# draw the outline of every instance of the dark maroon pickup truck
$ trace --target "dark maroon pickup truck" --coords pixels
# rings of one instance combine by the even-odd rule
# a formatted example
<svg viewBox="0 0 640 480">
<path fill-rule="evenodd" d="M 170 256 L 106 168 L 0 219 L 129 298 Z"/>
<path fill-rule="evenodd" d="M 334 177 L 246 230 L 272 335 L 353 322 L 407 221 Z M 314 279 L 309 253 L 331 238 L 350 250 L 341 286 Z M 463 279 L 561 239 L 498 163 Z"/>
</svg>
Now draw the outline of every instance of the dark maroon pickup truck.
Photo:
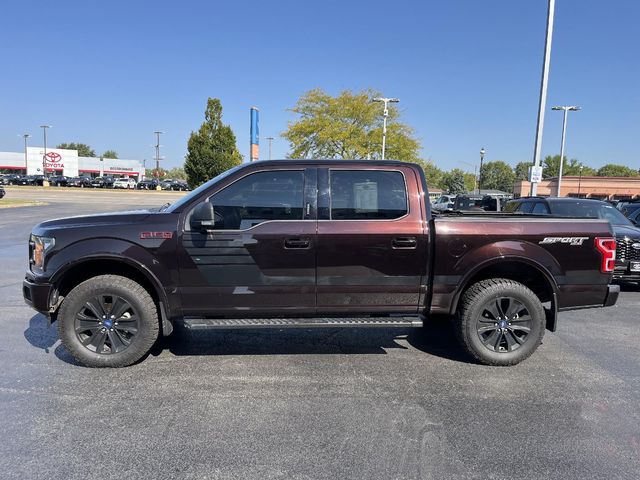
<svg viewBox="0 0 640 480">
<path fill-rule="evenodd" d="M 189 329 L 264 327 L 420 327 L 429 316 L 450 315 L 463 348 L 476 360 L 490 365 L 512 365 L 528 357 L 540 345 L 545 329 L 555 330 L 558 311 L 614 305 L 620 288 L 610 284 L 615 260 L 615 242 L 609 222 L 597 220 L 540 217 L 497 213 L 431 214 L 424 172 L 416 165 L 402 162 L 293 160 L 256 162 L 228 170 L 174 203 L 158 209 L 49 220 L 34 227 L 29 244 L 30 267 L 22 288 L 26 302 L 58 323 L 61 341 L 79 361 L 89 366 L 119 367 L 141 360 L 160 335 L 170 335 L 177 320 Z"/>
</svg>

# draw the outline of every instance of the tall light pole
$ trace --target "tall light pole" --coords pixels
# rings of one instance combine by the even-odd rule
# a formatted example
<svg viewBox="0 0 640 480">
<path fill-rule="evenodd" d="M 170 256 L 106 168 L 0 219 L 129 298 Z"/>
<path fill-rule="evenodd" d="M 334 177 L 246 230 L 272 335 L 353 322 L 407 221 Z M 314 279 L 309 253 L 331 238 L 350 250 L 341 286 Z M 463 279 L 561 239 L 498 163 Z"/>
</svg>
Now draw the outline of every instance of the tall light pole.
<svg viewBox="0 0 640 480">
<path fill-rule="evenodd" d="M 381 102 L 384 104 L 383 117 L 383 126 L 382 149 L 382 155 L 381 159 L 383 160 L 385 159 L 386 139 L 386 125 L 388 114 L 389 114 L 388 109 L 388 103 L 399 103 L 399 98 L 393 98 L 377 97 L 373 99 L 373 102 Z"/>
<path fill-rule="evenodd" d="M 480 168 L 478 186 L 478 193 L 480 193 L 482 188 L 483 174 L 483 164 L 484 156 L 486 152 L 483 146 L 480 150 Z"/>
<path fill-rule="evenodd" d="M 569 111 L 577 111 L 582 108 L 578 106 L 553 106 L 552 110 L 563 110 L 563 116 L 562 137 L 561 141 L 560 162 L 557 189 L 556 196 L 559 197 L 561 196 L 561 185 L 563 169 L 564 151 L 565 145 L 566 129 L 568 114 Z"/>
<path fill-rule="evenodd" d="M 28 166 L 27 144 L 27 140 L 31 137 L 31 135 L 26 133 L 21 135 L 23 137 L 24 141 L 24 145 L 25 165 L 25 174 L 27 174 Z"/>
<path fill-rule="evenodd" d="M 47 143 L 47 129 L 51 128 L 51 126 L 49 125 L 42 125 L 39 127 L 43 129 L 44 147 L 44 153 L 42 158 L 43 174 L 46 181 L 47 176 L 46 167 Z"/>
<path fill-rule="evenodd" d="M 153 133 L 157 136 L 157 141 L 155 147 L 156 155 L 155 160 L 156 158 L 156 175 L 159 175 L 159 166 L 161 157 L 160 156 L 160 135 L 164 133 L 165 132 L 160 131 L 156 131 Z"/>
<path fill-rule="evenodd" d="M 274 137 L 266 137 L 266 139 L 269 143 L 268 144 L 268 159 L 271 160 L 272 158 L 272 143 L 274 139 Z"/>
<path fill-rule="evenodd" d="M 578 193 L 578 198 L 580 198 L 581 186 L 581 180 L 583 168 L 583 165 L 580 165 L 579 170 L 579 176 Z"/>
<path fill-rule="evenodd" d="M 536 133 L 534 151 L 534 167 L 537 171 L 540 167 L 540 154 L 542 142 L 544 115 L 546 107 L 546 101 L 548 77 L 552 40 L 555 4 L 555 0 L 548 0 L 548 9 L 545 44 L 545 49 L 542 72 Z M 537 195 L 537 182 L 531 182 L 531 196 Z"/>
</svg>

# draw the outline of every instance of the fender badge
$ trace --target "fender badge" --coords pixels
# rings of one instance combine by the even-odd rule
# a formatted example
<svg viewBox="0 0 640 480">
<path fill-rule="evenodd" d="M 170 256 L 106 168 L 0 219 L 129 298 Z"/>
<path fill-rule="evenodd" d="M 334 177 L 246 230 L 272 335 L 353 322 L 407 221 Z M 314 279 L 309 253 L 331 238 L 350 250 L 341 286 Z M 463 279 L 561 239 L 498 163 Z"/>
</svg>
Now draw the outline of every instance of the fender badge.
<svg viewBox="0 0 640 480">
<path fill-rule="evenodd" d="M 140 238 L 143 239 L 171 239 L 173 236 L 173 232 L 165 232 L 161 231 L 159 232 L 141 232 L 140 234 Z"/>
</svg>

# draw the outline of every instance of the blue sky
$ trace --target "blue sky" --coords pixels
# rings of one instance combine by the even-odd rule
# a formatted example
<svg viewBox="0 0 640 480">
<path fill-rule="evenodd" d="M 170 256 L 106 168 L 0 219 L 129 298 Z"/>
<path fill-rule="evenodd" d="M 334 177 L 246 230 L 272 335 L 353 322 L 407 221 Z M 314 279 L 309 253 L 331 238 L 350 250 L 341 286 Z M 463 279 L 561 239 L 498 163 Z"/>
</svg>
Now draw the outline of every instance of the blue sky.
<svg viewBox="0 0 640 480">
<path fill-rule="evenodd" d="M 189 133 L 200 125 L 207 96 L 220 97 L 224 108 L 224 121 L 234 128 L 242 154 L 248 158 L 249 106 L 259 106 L 263 158 L 268 150 L 264 137 L 274 136 L 273 157 L 284 157 L 289 147 L 279 135 L 293 117 L 288 110 L 303 92 L 318 86 L 334 94 L 343 89 L 359 90 L 369 87 L 399 98 L 404 120 L 413 127 L 422 144 L 424 156 L 443 168 L 473 169 L 462 162 L 477 163 L 480 146 L 487 148 L 486 160 L 528 161 L 532 158 L 547 5 L 546 0 L 420 1 L 273 1 L 211 2 L 179 1 L 40 2 L 14 1 L 4 4 L 0 34 L 0 151 L 20 151 L 23 131 L 33 134 L 32 145 L 41 144 L 40 124 L 51 123 L 50 142 L 78 141 L 90 144 L 99 153 L 112 147 L 124 158 L 153 158 L 154 129 L 167 131 L 162 140 L 166 167 L 181 165 Z M 639 168 L 638 141 L 640 128 L 640 1 L 557 0 L 543 155 L 559 153 L 561 113 L 549 111 L 554 104 L 579 104 L 584 109 L 570 116 L 566 154 L 594 167 L 610 161 Z"/>
</svg>

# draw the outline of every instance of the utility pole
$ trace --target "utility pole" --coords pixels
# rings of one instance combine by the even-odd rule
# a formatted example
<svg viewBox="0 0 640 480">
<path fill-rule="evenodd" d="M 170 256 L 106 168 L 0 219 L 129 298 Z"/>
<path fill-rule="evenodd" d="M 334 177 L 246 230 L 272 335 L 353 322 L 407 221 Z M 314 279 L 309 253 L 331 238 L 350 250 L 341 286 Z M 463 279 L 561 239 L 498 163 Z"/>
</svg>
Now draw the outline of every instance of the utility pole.
<svg viewBox="0 0 640 480">
<path fill-rule="evenodd" d="M 540 167 L 540 153 L 542 142 L 544 115 L 546 107 L 546 103 L 548 76 L 552 41 L 555 3 L 555 0 L 548 0 L 548 9 L 545 44 L 545 49 L 542 72 L 538 113 L 534 152 L 534 167 L 537 171 Z M 531 182 L 531 196 L 537 195 L 537 182 Z"/>
<path fill-rule="evenodd" d="M 480 148 L 480 168 L 478 186 L 478 193 L 480 193 L 482 188 L 483 174 L 483 164 L 484 156 L 486 152 L 484 148 Z"/>
<path fill-rule="evenodd" d="M 31 137 L 31 135 L 26 133 L 21 135 L 23 137 L 24 141 L 24 145 L 25 165 L 25 175 L 27 174 L 28 166 L 27 144 L 27 140 Z"/>
<path fill-rule="evenodd" d="M 46 166 L 47 144 L 47 129 L 51 128 L 51 126 L 49 125 L 42 125 L 39 127 L 43 129 L 44 145 L 44 153 L 42 159 L 43 173 L 45 181 L 46 181 L 47 177 Z"/>
<path fill-rule="evenodd" d="M 269 143 L 268 144 L 268 159 L 271 160 L 272 158 L 272 142 L 274 139 L 274 137 L 266 137 L 266 139 Z"/>
<path fill-rule="evenodd" d="M 373 99 L 373 102 L 381 102 L 384 104 L 383 117 L 383 126 L 382 149 L 382 155 L 381 159 L 383 160 L 385 159 L 386 139 L 386 125 L 388 114 L 388 103 L 399 103 L 399 98 L 393 98 L 377 97 Z"/>
<path fill-rule="evenodd" d="M 584 166 L 580 165 L 579 170 L 579 176 L 578 193 L 578 198 L 580 198 L 581 186 L 581 179 L 582 175 L 583 167 Z"/>
<path fill-rule="evenodd" d="M 156 175 L 159 175 L 159 168 L 161 158 L 160 155 L 160 135 L 164 133 L 165 132 L 160 131 L 156 131 L 153 133 L 157 136 L 157 141 L 155 147 L 156 154 L 155 158 L 156 162 Z"/>
<path fill-rule="evenodd" d="M 578 111 L 582 108 L 578 106 L 555 106 L 551 109 L 555 111 L 562 110 L 563 112 L 563 121 L 561 142 L 560 159 L 560 163 L 558 180 L 556 196 L 559 197 L 561 196 L 561 185 L 563 170 L 564 153 L 566 133 L 567 120 L 569 111 Z"/>
</svg>

